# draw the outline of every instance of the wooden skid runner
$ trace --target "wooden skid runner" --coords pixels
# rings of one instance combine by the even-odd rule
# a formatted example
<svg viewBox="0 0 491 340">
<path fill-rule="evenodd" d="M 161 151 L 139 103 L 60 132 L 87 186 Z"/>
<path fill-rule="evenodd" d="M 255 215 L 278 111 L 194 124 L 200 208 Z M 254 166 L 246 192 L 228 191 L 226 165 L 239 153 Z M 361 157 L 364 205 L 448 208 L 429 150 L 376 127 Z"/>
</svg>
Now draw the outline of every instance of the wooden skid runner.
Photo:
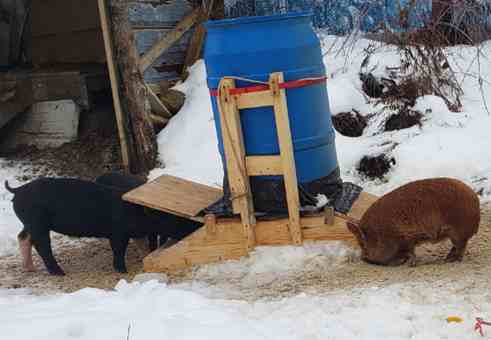
<svg viewBox="0 0 491 340">
<path fill-rule="evenodd" d="M 124 200 L 152 208 L 158 210 L 171 213 L 179 216 L 203 222 L 203 218 L 197 216 L 202 210 L 214 203 L 223 196 L 222 190 L 168 175 L 163 175 L 154 180 L 143 185 L 127 193 L 123 197 Z"/>
<path fill-rule="evenodd" d="M 240 219 L 219 219 L 209 218 L 203 227 L 168 249 L 159 249 L 147 256 L 144 260 L 144 271 L 149 272 L 159 272 L 182 269 L 191 266 L 228 260 L 237 259 L 248 254 L 247 240 Z M 353 235 L 346 229 L 346 221 L 350 219 L 359 220 L 368 207 L 376 201 L 377 197 L 367 193 L 362 193 L 354 204 L 350 212 L 346 215 L 336 213 L 332 224 L 326 221 L 326 217 L 322 215 L 311 217 L 303 217 L 300 222 L 302 229 L 303 239 L 320 241 L 335 240 L 354 241 Z M 256 237 L 256 245 L 289 245 L 293 244 L 288 224 L 290 220 L 286 219 L 263 221 L 256 221 L 255 231 Z"/>
</svg>

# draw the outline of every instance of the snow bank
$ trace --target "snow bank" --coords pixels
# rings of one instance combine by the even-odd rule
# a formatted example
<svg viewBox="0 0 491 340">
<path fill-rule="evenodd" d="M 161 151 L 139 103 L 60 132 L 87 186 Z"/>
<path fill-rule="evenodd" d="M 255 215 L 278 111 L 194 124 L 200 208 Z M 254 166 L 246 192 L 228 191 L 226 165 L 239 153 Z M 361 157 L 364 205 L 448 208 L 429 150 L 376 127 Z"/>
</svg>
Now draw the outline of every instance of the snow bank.
<svg viewBox="0 0 491 340">
<path fill-rule="evenodd" d="M 13 195 L 6 190 L 4 186 L 4 181 L 8 179 L 10 186 L 16 186 L 18 183 L 13 176 L 19 174 L 20 169 L 9 165 L 0 158 L 0 235 L 0 256 L 4 256 L 13 254 L 16 252 L 17 244 L 16 236 L 23 226 L 17 218 L 13 210 L 11 200 Z"/>
<path fill-rule="evenodd" d="M 160 161 L 164 164 L 165 168 L 152 171 L 149 177 L 152 179 L 162 174 L 169 174 L 208 185 L 222 187 L 223 170 L 217 147 L 217 139 L 208 89 L 206 83 L 206 74 L 204 62 L 200 59 L 190 70 L 190 75 L 186 82 L 175 87 L 186 94 L 186 100 L 183 107 L 177 115 L 171 119 L 168 125 L 158 136 L 159 154 Z"/>
<path fill-rule="evenodd" d="M 112 292 L 87 288 L 74 293 L 37 297 L 22 291 L 0 290 L 0 318 L 2 322 L 2 339 L 29 340 L 60 340 L 70 339 L 91 340 L 126 339 L 129 325 L 129 340 L 164 339 L 238 339 L 252 340 L 257 339 L 362 339 L 370 340 L 389 339 L 475 339 L 479 337 L 473 330 L 474 317 L 479 316 L 474 306 L 478 304 L 480 309 L 487 310 L 491 307 L 488 293 L 458 295 L 452 286 L 437 291 L 423 286 L 398 285 L 382 289 L 375 288 L 333 293 L 322 297 L 302 294 L 295 297 L 272 301 L 260 301 L 252 303 L 230 300 L 211 299 L 194 292 L 172 288 L 155 282 L 128 284 L 122 280 Z M 457 315 L 464 319 L 463 323 L 447 323 L 446 316 Z"/>
<path fill-rule="evenodd" d="M 491 83 L 484 81 L 482 93 L 475 77 L 480 72 L 484 80 L 491 79 L 491 59 L 481 57 L 480 64 L 476 62 L 476 49 L 471 47 L 448 48 L 448 58 L 464 91 L 462 112 L 450 112 L 441 98 L 434 96 L 426 96 L 419 98 L 414 108 L 425 115 L 422 128 L 417 127 L 396 131 L 380 133 L 380 129 L 390 113 L 380 114 L 371 120 L 362 137 L 351 138 L 336 134 L 336 146 L 343 180 L 356 182 L 370 192 L 381 195 L 399 186 L 414 180 L 433 177 L 448 176 L 462 180 L 476 189 L 483 189 L 485 199 L 489 199 L 491 192 L 491 153 L 482 151 L 491 150 L 491 139 L 487 131 L 491 121 L 491 117 L 486 109 L 486 105 L 491 105 Z M 326 53 L 324 60 L 330 78 L 327 84 L 332 115 L 354 109 L 365 115 L 379 112 L 381 108 L 369 103 L 363 93 L 359 79 L 360 66 L 364 57 L 363 49 L 367 48 L 370 42 L 362 39 L 348 49 L 341 47 L 342 40 L 329 36 L 323 36 L 323 43 Z M 355 169 L 363 155 L 377 155 L 386 151 L 398 162 L 383 181 L 369 181 L 359 176 Z M 387 67 L 399 67 L 399 59 L 393 47 L 381 45 L 371 58 L 370 64 L 375 66 L 373 73 L 377 76 L 387 76 Z M 482 55 L 491 55 L 491 41 L 480 45 Z"/>
<path fill-rule="evenodd" d="M 216 264 L 205 265 L 198 268 L 194 276 L 195 280 L 201 280 L 212 279 L 224 282 L 228 280 L 233 280 L 240 281 L 242 287 L 254 287 L 258 285 L 268 284 L 285 276 L 293 275 L 296 273 L 313 271 L 318 272 L 327 271 L 335 266 L 348 262 L 360 253 L 358 250 L 348 246 L 342 242 L 334 241 L 336 242 L 307 242 L 301 247 L 292 246 L 276 247 L 257 247 L 248 257 L 235 261 L 228 261 Z"/>
</svg>

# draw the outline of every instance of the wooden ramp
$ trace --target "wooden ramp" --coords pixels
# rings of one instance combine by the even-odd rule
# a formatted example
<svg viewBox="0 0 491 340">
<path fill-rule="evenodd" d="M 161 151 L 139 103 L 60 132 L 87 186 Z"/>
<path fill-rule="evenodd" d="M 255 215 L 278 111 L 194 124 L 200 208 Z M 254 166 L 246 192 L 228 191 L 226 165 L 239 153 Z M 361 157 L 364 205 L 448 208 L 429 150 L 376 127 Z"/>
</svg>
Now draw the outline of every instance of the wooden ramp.
<svg viewBox="0 0 491 340">
<path fill-rule="evenodd" d="M 217 201 L 223 196 L 222 190 L 168 175 L 163 175 L 154 180 L 139 187 L 127 193 L 123 197 L 124 200 L 152 208 L 158 210 L 170 213 L 193 220 L 203 222 L 205 218 L 197 216 L 201 211 Z"/>
</svg>

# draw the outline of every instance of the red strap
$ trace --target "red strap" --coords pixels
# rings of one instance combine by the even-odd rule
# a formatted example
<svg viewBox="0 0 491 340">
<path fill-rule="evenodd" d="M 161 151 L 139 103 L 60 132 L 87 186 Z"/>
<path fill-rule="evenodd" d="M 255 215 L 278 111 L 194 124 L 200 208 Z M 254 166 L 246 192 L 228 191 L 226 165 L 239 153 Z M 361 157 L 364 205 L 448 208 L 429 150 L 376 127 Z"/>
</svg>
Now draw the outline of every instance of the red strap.
<svg viewBox="0 0 491 340">
<path fill-rule="evenodd" d="M 489 322 L 484 321 L 482 318 L 478 317 L 476 319 L 476 323 L 474 327 L 474 330 L 479 332 L 481 336 L 484 336 L 484 334 L 483 330 L 482 325 L 486 325 L 491 326 L 491 323 Z"/>
<path fill-rule="evenodd" d="M 282 83 L 278 84 L 280 89 L 287 89 L 298 88 L 317 84 L 326 81 L 327 77 L 319 77 L 319 78 L 295 80 Z M 269 85 L 255 85 L 247 87 L 239 88 L 234 88 L 230 90 L 230 94 L 233 95 L 256 92 L 266 91 L 269 90 Z M 218 96 L 218 89 L 210 89 L 210 96 Z"/>
</svg>

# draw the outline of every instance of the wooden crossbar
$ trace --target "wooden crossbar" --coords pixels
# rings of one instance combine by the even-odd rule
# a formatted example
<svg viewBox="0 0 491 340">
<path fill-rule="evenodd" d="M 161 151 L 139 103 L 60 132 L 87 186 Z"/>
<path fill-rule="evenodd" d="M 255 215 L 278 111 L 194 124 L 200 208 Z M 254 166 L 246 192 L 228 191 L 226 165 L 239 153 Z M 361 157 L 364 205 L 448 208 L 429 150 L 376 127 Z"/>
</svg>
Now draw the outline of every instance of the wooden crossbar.
<svg viewBox="0 0 491 340">
<path fill-rule="evenodd" d="M 283 175 L 289 215 L 289 226 L 290 234 L 293 244 L 300 245 L 303 241 L 300 220 L 300 206 L 291 132 L 290 128 L 285 89 L 281 89 L 279 85 L 284 82 L 283 72 L 270 74 L 269 85 L 269 90 L 258 92 L 230 95 L 231 90 L 235 88 L 235 83 L 233 79 L 225 78 L 220 82 L 218 100 L 222 133 L 226 159 L 226 164 L 233 208 L 234 212 L 241 215 L 242 222 L 247 238 L 247 248 L 252 249 L 255 244 L 255 225 L 254 210 L 249 176 Z M 239 110 L 262 107 L 272 106 L 274 112 L 280 149 L 280 155 L 256 156 L 246 156 Z"/>
</svg>

